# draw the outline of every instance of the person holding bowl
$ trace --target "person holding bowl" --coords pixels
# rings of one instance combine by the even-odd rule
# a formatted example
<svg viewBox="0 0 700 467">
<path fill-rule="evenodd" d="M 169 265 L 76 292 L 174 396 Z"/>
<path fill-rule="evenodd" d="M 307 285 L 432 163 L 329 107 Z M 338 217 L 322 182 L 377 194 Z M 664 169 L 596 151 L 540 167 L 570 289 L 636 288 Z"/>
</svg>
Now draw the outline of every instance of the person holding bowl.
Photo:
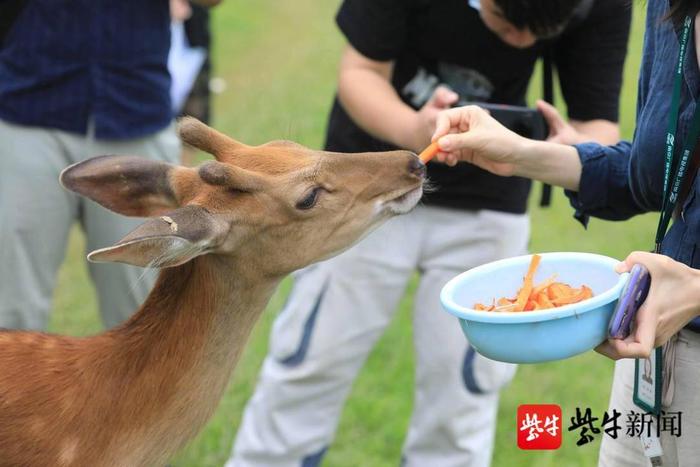
<svg viewBox="0 0 700 467">
<path fill-rule="evenodd" d="M 478 107 L 470 106 L 447 110 L 438 115 L 433 139 L 441 147 L 436 159 L 449 165 L 466 162 L 502 176 L 519 176 L 564 187 L 579 220 L 586 226 L 589 215 L 610 220 L 623 220 L 644 212 L 662 211 L 657 234 L 657 253 L 633 252 L 616 269 L 625 273 L 636 263 L 646 266 L 652 276 L 649 295 L 637 314 L 631 335 L 625 339 L 609 339 L 595 349 L 616 361 L 610 407 L 624 414 L 641 411 L 633 402 L 635 358 L 647 358 L 664 344 L 662 411 L 683 413 L 682 437 L 661 432 L 662 465 L 693 465 L 700 456 L 700 424 L 696 421 L 700 411 L 700 309 L 700 203 L 696 195 L 700 181 L 695 175 L 700 161 L 700 108 L 697 104 L 700 97 L 700 3 L 688 0 L 649 0 L 646 29 L 639 85 L 637 124 L 633 141 L 606 146 L 595 143 L 584 143 L 573 146 L 528 140 L 508 130 Z M 603 437 L 598 465 L 631 466 L 648 465 L 641 443 L 633 437 Z M 672 217 L 674 222 L 667 233 L 666 228 Z"/>
</svg>

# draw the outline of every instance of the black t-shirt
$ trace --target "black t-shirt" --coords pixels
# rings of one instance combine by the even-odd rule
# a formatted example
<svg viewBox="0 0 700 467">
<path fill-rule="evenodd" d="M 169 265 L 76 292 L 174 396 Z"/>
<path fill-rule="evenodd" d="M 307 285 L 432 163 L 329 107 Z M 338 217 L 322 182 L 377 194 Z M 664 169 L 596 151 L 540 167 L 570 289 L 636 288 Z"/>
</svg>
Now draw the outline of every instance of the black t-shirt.
<svg viewBox="0 0 700 467">
<path fill-rule="evenodd" d="M 344 0 L 337 16 L 337 23 L 351 45 L 363 55 L 376 61 L 394 61 L 392 83 L 404 102 L 417 109 L 423 106 L 439 83 L 446 84 L 466 100 L 518 105 L 525 105 L 526 90 L 537 59 L 547 47 L 552 47 L 552 53 L 570 118 L 577 120 L 603 119 L 617 122 L 619 94 L 631 18 L 629 0 L 595 0 L 585 17 L 574 20 L 559 38 L 547 43 L 539 42 L 530 48 L 520 49 L 508 46 L 486 27 L 468 0 Z M 424 197 L 425 203 L 463 209 L 489 209 L 514 213 L 525 213 L 530 181 L 517 177 L 498 177 L 467 163 L 460 163 L 455 167 L 428 163 L 428 175 L 437 189 Z M 336 98 L 330 115 L 327 132 L 326 150 L 343 152 L 381 151 L 395 149 L 392 145 L 374 138 L 356 125 Z"/>
</svg>

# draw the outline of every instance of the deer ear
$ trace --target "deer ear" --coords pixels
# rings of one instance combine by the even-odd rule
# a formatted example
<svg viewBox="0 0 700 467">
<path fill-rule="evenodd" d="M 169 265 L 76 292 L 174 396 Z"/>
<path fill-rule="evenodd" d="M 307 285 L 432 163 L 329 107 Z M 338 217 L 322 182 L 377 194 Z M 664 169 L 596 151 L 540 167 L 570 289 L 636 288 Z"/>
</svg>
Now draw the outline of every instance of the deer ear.
<svg viewBox="0 0 700 467">
<path fill-rule="evenodd" d="M 228 230 L 228 224 L 217 218 L 200 206 L 186 206 L 163 216 L 146 221 L 113 246 L 91 252 L 87 259 L 93 262 L 118 262 L 143 267 L 171 267 L 180 265 L 198 256 L 212 251 L 225 237 Z"/>
<path fill-rule="evenodd" d="M 175 171 L 188 170 L 165 163 L 132 156 L 100 156 L 77 163 L 66 168 L 60 175 L 60 182 L 65 188 L 89 198 L 109 209 L 118 213 L 129 216 L 146 217 L 160 215 L 177 208 L 179 204 L 171 179 Z"/>
</svg>

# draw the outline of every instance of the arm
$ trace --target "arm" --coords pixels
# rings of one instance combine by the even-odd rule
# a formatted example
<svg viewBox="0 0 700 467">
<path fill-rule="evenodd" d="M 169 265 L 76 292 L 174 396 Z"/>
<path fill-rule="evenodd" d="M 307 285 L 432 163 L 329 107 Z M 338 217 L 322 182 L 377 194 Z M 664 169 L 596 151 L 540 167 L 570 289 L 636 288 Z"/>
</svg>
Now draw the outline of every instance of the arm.
<svg viewBox="0 0 700 467">
<path fill-rule="evenodd" d="M 634 252 L 628 256 L 624 262 L 618 265 L 617 272 L 627 272 L 637 263 L 644 265 L 650 271 L 651 285 L 648 296 L 636 315 L 633 333 L 626 339 L 609 339 L 595 349 L 596 351 L 613 359 L 640 357 L 648 357 L 653 349 L 665 343 L 694 318 L 700 315 L 700 271 L 689 267 L 666 256 L 643 252 Z"/>
<path fill-rule="evenodd" d="M 528 140 L 505 128 L 485 111 L 474 105 L 442 111 L 438 117 L 433 140 L 438 142 L 441 151 L 437 156 L 438 160 L 454 165 L 459 161 L 467 161 L 500 176 L 520 176 L 564 187 L 572 204 L 577 210 L 576 217 L 585 223 L 589 215 L 612 220 L 621 220 L 646 211 L 633 196 L 630 184 L 630 167 L 631 145 L 625 141 L 612 146 L 605 146 L 595 143 L 586 143 L 574 146 L 548 142 Z"/>
<path fill-rule="evenodd" d="M 570 120 L 570 125 L 583 137 L 572 144 L 582 143 L 589 141 L 594 141 L 604 145 L 611 145 L 617 143 L 620 139 L 620 133 L 618 123 L 602 119 L 596 119 L 587 121 Z"/>
<path fill-rule="evenodd" d="M 204 7 L 211 7 L 219 5 L 223 0 L 189 0 L 192 1 L 192 2 Z"/>
<path fill-rule="evenodd" d="M 438 155 L 438 160 L 454 165 L 459 161 L 466 161 L 501 176 L 520 176 L 563 187 L 574 191 L 578 190 L 581 174 L 581 165 L 576 148 L 563 144 L 530 140 L 519 135 L 504 127 L 483 110 L 475 105 L 443 111 L 438 117 L 435 134 L 433 139 L 437 141 L 441 151 Z"/>
<path fill-rule="evenodd" d="M 338 95 L 341 103 L 353 120 L 362 128 L 376 138 L 389 142 L 399 147 L 410 149 L 417 152 L 429 144 L 431 135 L 434 130 L 435 119 L 439 111 L 450 107 L 459 98 L 456 94 L 444 88 L 438 88 L 431 99 L 420 111 L 416 111 L 402 101 L 391 84 L 393 61 L 379 61 L 367 58 L 350 45 L 347 45 L 341 58 Z"/>
<path fill-rule="evenodd" d="M 626 0 L 595 1 L 586 18 L 570 27 L 553 45 L 554 59 L 564 99 L 567 105 L 569 124 L 564 121 L 555 108 L 543 102 L 538 102 L 538 107 L 543 113 L 550 127 L 550 140 L 567 144 L 576 144 L 592 141 L 607 145 L 616 144 L 620 139 L 618 121 L 619 99 L 631 20 L 631 7 Z"/>
<path fill-rule="evenodd" d="M 567 123 L 561 116 L 557 109 L 544 101 L 541 100 L 537 102 L 537 107 L 543 115 L 549 128 L 549 136 L 546 141 L 572 145 L 592 141 L 606 145 L 611 145 L 617 143 L 620 139 L 619 125 L 615 122 L 600 118 L 589 120 L 578 120 L 572 119 Z"/>
</svg>

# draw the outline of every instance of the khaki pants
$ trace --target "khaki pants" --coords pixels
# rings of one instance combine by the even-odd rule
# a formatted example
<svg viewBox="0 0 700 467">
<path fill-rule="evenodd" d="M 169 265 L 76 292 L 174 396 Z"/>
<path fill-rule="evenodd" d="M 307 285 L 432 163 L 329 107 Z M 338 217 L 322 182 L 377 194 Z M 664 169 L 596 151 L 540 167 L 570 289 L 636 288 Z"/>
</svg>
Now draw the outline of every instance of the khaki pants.
<svg viewBox="0 0 700 467">
<path fill-rule="evenodd" d="M 700 334 L 691 331 L 681 330 L 677 344 L 674 372 L 675 387 L 673 400 L 670 407 L 661 408 L 668 412 L 681 412 L 681 437 L 671 436 L 669 432 L 661 432 L 661 441 L 663 452 L 662 463 L 663 467 L 694 467 L 700 465 Z M 640 439 L 625 435 L 627 415 L 631 411 L 639 413 L 644 412 L 632 402 L 634 379 L 634 359 L 623 359 L 616 363 L 611 399 L 608 413 L 612 414 L 613 408 L 622 413 L 620 420 L 621 429 L 617 440 L 607 436 L 603 436 L 599 457 L 599 467 L 636 467 L 651 466 L 650 461 L 644 456 Z"/>
<path fill-rule="evenodd" d="M 499 391 L 514 375 L 515 365 L 491 361 L 474 352 L 463 335 L 457 319 L 444 311 L 439 300 L 440 290 L 447 281 L 463 271 L 486 262 L 525 253 L 529 232 L 528 216 L 485 211 L 466 211 L 420 206 L 409 214 L 392 219 L 354 247 L 341 255 L 298 272 L 287 304 L 273 325 L 269 349 L 255 393 L 247 405 L 231 457 L 225 467 L 293 467 L 318 465 L 325 450 L 331 443 L 347 396 L 354 380 L 375 343 L 389 324 L 415 270 L 420 272 L 420 282 L 414 299 L 413 336 L 416 358 L 416 381 L 414 407 L 404 446 L 402 464 L 407 467 L 484 467 L 489 465 L 493 446 Z"/>
<path fill-rule="evenodd" d="M 60 172 L 69 165 L 93 156 L 126 154 L 171 162 L 179 160 L 180 144 L 173 125 L 149 137 L 123 141 L 96 140 L 91 133 L 85 136 L 54 130 L 16 125 L 0 120 L 0 327 L 43 330 L 47 327 L 57 272 L 63 260 L 69 231 L 74 221 L 79 220 L 86 237 L 88 251 L 114 244 L 143 220 L 118 215 L 61 187 L 58 180 Z M 143 276 L 143 269 L 119 264 L 89 264 L 89 272 L 97 291 L 102 320 L 106 327 L 114 326 L 128 317 L 141 303 L 152 286 L 153 276 Z"/>
</svg>

